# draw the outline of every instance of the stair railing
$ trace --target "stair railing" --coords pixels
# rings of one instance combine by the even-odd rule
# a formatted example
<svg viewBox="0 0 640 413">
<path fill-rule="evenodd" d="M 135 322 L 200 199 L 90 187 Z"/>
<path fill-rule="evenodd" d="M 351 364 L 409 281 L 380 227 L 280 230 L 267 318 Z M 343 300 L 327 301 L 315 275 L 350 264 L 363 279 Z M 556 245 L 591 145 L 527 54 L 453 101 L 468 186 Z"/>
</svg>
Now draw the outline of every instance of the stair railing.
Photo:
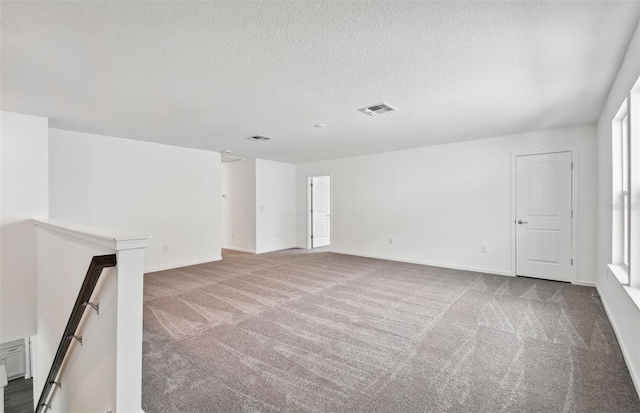
<svg viewBox="0 0 640 413">
<path fill-rule="evenodd" d="M 48 403 L 49 396 L 54 386 L 62 387 L 62 383 L 58 376 L 62 365 L 67 354 L 72 340 L 76 340 L 82 345 L 82 337 L 75 334 L 87 307 L 92 307 L 99 315 L 99 305 L 90 301 L 91 297 L 104 268 L 113 267 L 116 265 L 116 254 L 95 256 L 92 259 L 65 329 L 59 345 L 40 397 L 38 403 L 35 408 L 35 413 L 39 413 L 52 406 Z"/>
</svg>

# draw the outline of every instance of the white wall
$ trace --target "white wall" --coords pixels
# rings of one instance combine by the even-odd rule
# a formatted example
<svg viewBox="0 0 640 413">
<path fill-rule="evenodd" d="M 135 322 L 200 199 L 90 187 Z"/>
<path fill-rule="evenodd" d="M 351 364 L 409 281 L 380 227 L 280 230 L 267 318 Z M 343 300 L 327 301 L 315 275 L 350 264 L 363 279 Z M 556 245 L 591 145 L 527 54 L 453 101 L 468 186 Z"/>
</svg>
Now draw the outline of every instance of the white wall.
<svg viewBox="0 0 640 413">
<path fill-rule="evenodd" d="M 630 43 L 625 57 L 613 84 L 597 125 L 598 173 L 597 177 L 598 195 L 597 201 L 598 213 L 598 225 L 597 286 L 609 317 L 615 330 L 636 387 L 640 393 L 640 310 L 636 307 L 615 277 L 609 273 L 606 267 L 606 263 L 611 263 L 612 253 L 612 210 L 608 207 L 612 202 L 612 120 L 629 92 L 640 75 L 640 24 Z"/>
<path fill-rule="evenodd" d="M 50 217 L 56 219 L 90 225 L 121 229 L 152 236 L 146 257 L 145 270 L 150 271 L 187 265 L 220 259 L 222 236 L 221 218 L 222 214 L 220 160 L 219 153 L 54 129 L 50 129 Z M 169 251 L 162 251 L 165 244 Z"/>
<path fill-rule="evenodd" d="M 1 125 L 1 194 L 0 249 L 1 298 L 0 342 L 6 342 L 34 335 L 36 330 L 36 235 L 32 220 L 35 217 L 47 218 L 48 211 L 48 120 L 44 118 L 2 111 L 0 115 Z"/>
<path fill-rule="evenodd" d="M 257 215 L 256 221 L 257 253 L 293 248 L 295 247 L 295 215 L 296 211 L 295 202 L 295 180 L 296 166 L 292 164 L 257 159 L 256 164 L 256 193 Z"/>
<path fill-rule="evenodd" d="M 577 169 L 579 185 L 578 248 L 578 281 L 586 283 L 595 282 L 596 189 L 594 184 L 596 175 L 595 126 L 586 126 L 544 131 L 328 161 L 297 165 L 297 246 L 306 248 L 307 226 L 307 177 L 313 175 L 332 175 L 332 251 L 379 257 L 511 275 L 511 153 L 559 148 L 577 147 L 579 154 Z M 480 253 L 480 245 L 486 246 L 487 253 Z"/>
<path fill-rule="evenodd" d="M 253 158 L 229 163 L 222 163 L 223 213 L 222 221 L 223 233 L 223 248 L 255 253 L 256 249 L 256 162 Z"/>
<path fill-rule="evenodd" d="M 256 159 L 246 160 L 222 164 L 223 197 L 223 244 L 225 248 L 255 253 L 261 253 L 295 247 L 295 165 L 286 163 Z"/>
</svg>

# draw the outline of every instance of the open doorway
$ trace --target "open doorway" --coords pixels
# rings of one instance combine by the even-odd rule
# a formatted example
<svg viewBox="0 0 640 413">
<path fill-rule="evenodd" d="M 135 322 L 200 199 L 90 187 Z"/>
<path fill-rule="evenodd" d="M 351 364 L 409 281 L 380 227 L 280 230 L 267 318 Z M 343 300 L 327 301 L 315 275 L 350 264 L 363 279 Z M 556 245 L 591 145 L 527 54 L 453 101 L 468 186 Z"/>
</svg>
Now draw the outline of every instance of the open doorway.
<svg viewBox="0 0 640 413">
<path fill-rule="evenodd" d="M 308 233 L 309 235 L 308 244 L 310 248 L 317 248 L 329 246 L 331 243 L 331 180 L 330 176 L 317 176 L 308 178 L 308 198 L 310 207 L 308 210 Z"/>
</svg>

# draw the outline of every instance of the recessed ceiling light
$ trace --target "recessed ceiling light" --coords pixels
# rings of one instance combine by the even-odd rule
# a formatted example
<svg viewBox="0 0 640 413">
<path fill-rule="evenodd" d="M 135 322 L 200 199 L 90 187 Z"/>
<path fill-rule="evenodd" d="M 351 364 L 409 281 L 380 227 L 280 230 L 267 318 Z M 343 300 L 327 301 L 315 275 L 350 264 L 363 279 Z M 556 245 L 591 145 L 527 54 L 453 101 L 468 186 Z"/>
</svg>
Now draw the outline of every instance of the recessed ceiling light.
<svg viewBox="0 0 640 413">
<path fill-rule="evenodd" d="M 321 128 L 327 126 L 324 124 L 318 124 L 314 125 L 316 128 Z"/>
<path fill-rule="evenodd" d="M 226 154 L 230 154 L 231 152 L 231 150 L 226 150 L 222 153 Z"/>
</svg>

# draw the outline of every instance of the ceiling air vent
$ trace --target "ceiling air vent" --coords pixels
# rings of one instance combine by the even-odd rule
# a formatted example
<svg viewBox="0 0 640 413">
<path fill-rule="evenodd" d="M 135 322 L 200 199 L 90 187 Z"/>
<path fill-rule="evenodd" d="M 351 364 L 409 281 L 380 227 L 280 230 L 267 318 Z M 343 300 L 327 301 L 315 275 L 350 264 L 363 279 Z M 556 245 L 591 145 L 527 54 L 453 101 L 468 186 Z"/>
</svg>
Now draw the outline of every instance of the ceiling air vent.
<svg viewBox="0 0 640 413">
<path fill-rule="evenodd" d="M 227 163 L 246 160 L 243 158 L 235 157 L 227 155 L 223 155 L 221 158 L 221 161 Z"/>
<path fill-rule="evenodd" d="M 358 110 L 368 115 L 372 116 L 386 113 L 392 111 L 396 110 L 396 109 L 384 103 L 379 103 L 381 104 L 374 105 L 367 107 L 359 108 Z"/>
<path fill-rule="evenodd" d="M 255 136 L 250 137 L 247 139 L 257 142 L 263 142 L 271 140 L 271 138 L 266 137 L 257 135 Z"/>
</svg>

